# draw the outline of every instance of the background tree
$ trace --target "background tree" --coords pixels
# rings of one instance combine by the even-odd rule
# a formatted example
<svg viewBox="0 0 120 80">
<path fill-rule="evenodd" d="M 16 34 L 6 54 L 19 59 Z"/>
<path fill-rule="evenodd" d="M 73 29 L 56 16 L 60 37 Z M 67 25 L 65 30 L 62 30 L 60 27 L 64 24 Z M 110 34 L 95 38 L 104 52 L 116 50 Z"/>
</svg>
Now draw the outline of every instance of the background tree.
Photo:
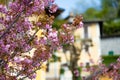
<svg viewBox="0 0 120 80">
<path fill-rule="evenodd" d="M 120 27 L 119 25 L 120 21 L 119 16 L 120 8 L 119 10 L 120 5 L 120 1 L 118 0 L 101 0 L 101 8 L 102 9 L 98 10 L 94 8 L 89 8 L 83 13 L 83 17 L 85 17 L 85 20 L 103 20 L 104 21 L 103 28 L 103 32 L 104 36 L 111 35 L 119 35 L 120 31 L 119 33 Z"/>
<path fill-rule="evenodd" d="M 101 19 L 102 16 L 103 18 L 103 16 L 100 12 L 100 11 L 94 8 L 88 8 L 84 13 L 83 15 L 85 20 L 91 20 L 95 19 L 96 20 Z"/>
</svg>

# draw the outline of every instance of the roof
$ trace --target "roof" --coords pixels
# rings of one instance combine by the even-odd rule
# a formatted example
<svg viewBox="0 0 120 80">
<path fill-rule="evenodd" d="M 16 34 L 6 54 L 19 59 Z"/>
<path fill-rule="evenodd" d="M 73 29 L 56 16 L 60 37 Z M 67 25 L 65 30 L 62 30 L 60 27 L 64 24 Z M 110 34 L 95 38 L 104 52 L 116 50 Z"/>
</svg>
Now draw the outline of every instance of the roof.
<svg viewBox="0 0 120 80">
<path fill-rule="evenodd" d="M 120 38 L 120 34 L 115 34 L 117 35 L 108 35 L 104 36 L 106 35 L 102 36 L 101 35 L 101 39 L 105 39 L 112 38 Z"/>
<path fill-rule="evenodd" d="M 64 13 L 64 9 L 62 8 L 58 8 L 56 12 L 51 14 L 55 16 L 55 17 L 59 16 L 63 11 Z"/>
<path fill-rule="evenodd" d="M 52 15 L 56 17 L 57 17 L 65 10 L 62 8 L 58 8 L 56 12 L 54 13 L 50 13 L 48 10 L 48 8 L 46 8 L 46 12 L 48 15 Z"/>
<path fill-rule="evenodd" d="M 100 22 L 104 22 L 104 20 L 83 20 L 84 23 L 95 23 Z M 69 13 L 71 14 L 64 19 L 65 20 L 69 20 L 70 18 L 74 18 L 76 16 L 72 13 Z"/>
<path fill-rule="evenodd" d="M 104 21 L 102 20 L 85 20 L 82 22 L 87 23 L 99 23 Z"/>
</svg>

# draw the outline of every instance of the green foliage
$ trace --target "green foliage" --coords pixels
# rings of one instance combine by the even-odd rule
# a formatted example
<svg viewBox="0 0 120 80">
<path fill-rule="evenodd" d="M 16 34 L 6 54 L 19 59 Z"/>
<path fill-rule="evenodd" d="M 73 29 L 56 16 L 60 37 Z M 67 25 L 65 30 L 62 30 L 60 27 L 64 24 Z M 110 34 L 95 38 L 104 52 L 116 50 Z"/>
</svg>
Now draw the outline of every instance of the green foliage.
<svg viewBox="0 0 120 80">
<path fill-rule="evenodd" d="M 60 29 L 60 27 L 62 24 L 66 23 L 66 21 L 62 19 L 63 20 L 57 19 L 56 18 L 53 24 L 53 28 Z"/>
<path fill-rule="evenodd" d="M 64 74 L 65 72 L 65 71 L 62 67 L 60 70 L 60 74 Z"/>
<path fill-rule="evenodd" d="M 87 10 L 83 15 L 84 19 L 90 20 L 95 19 L 99 19 L 100 13 L 99 11 L 94 8 L 91 8 L 87 9 Z"/>
<path fill-rule="evenodd" d="M 95 18 L 99 19 L 103 19 L 107 20 L 117 18 L 119 15 L 119 13 L 118 13 L 120 10 L 119 6 L 120 8 L 120 1 L 112 0 L 101 0 L 102 6 L 101 5 L 101 10 L 97 10 L 93 8 L 90 8 L 83 14 L 87 16 L 84 17 L 87 19 L 91 18 L 92 19 L 97 19 Z"/>
<path fill-rule="evenodd" d="M 120 20 L 116 21 L 112 21 L 104 22 L 104 24 L 103 31 L 105 35 L 119 35 L 120 33 Z"/>
<path fill-rule="evenodd" d="M 53 54 L 49 61 L 50 62 L 60 62 L 61 60 L 61 58 L 54 54 Z"/>
<path fill-rule="evenodd" d="M 80 67 L 77 68 L 79 72 L 81 75 L 82 68 Z M 77 77 L 77 80 L 82 80 L 80 74 L 79 77 Z"/>
<path fill-rule="evenodd" d="M 113 19 L 117 17 L 117 11 L 118 11 L 117 7 L 116 0 L 102 0 L 102 11 L 101 11 L 103 14 L 105 18 L 109 19 Z"/>
<path fill-rule="evenodd" d="M 119 58 L 119 55 L 110 56 L 112 55 L 108 56 L 102 56 L 103 62 L 104 64 L 108 66 L 111 62 L 112 63 L 116 62 L 117 58 Z"/>
<path fill-rule="evenodd" d="M 102 6 L 101 5 L 101 10 L 97 10 L 93 8 L 90 8 L 84 13 L 83 14 L 84 19 L 89 20 L 100 20 L 98 19 L 102 20 L 106 20 L 105 21 L 103 25 L 103 31 L 104 35 L 119 35 L 120 33 L 120 20 L 116 20 L 120 18 L 119 15 L 120 17 L 120 0 L 116 1 L 118 0 L 101 0 Z"/>
<path fill-rule="evenodd" d="M 102 19 L 106 20 L 113 19 L 117 17 L 117 13 L 115 8 L 102 8 L 101 10 L 97 10 L 94 8 L 90 8 L 86 10 L 83 14 L 84 19 L 88 20 L 92 20 L 96 19 L 94 20 L 98 19 L 96 20 Z"/>
</svg>

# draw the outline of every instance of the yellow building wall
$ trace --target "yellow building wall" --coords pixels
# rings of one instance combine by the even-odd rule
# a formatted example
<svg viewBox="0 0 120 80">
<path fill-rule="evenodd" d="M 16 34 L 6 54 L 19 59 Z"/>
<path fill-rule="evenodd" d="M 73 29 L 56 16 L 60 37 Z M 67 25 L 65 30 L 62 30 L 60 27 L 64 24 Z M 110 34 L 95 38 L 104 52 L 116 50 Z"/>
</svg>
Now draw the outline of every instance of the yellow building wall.
<svg viewBox="0 0 120 80">
<path fill-rule="evenodd" d="M 79 59 L 78 63 L 79 65 L 82 61 L 82 63 L 90 62 L 91 58 L 92 59 L 94 63 L 92 64 L 98 64 L 98 62 L 100 58 L 100 53 L 101 55 L 100 50 L 100 38 L 99 40 L 100 36 L 99 29 L 99 25 L 97 24 L 91 24 L 88 28 L 88 38 L 93 40 L 92 41 L 93 46 L 89 48 L 89 52 L 91 56 L 88 55 L 88 53 L 86 53 L 84 49 L 83 49 L 81 53 L 80 60 Z M 79 33 L 81 37 L 79 38 L 84 39 L 83 34 L 84 36 L 83 32 L 84 34 L 83 30 L 84 32 L 83 28 L 81 28 L 78 33 Z M 77 42 L 76 44 L 78 44 Z"/>
<path fill-rule="evenodd" d="M 46 77 L 46 65 L 44 65 L 46 64 L 42 65 L 42 69 L 36 71 L 36 80 L 47 80 L 45 79 Z"/>
<path fill-rule="evenodd" d="M 92 39 L 93 47 L 90 48 L 91 58 L 94 60 L 95 64 L 98 64 L 98 62 L 100 58 L 101 53 L 100 52 L 100 35 L 99 30 L 100 32 L 98 24 L 92 24 L 89 28 L 90 39 L 91 37 Z"/>
</svg>

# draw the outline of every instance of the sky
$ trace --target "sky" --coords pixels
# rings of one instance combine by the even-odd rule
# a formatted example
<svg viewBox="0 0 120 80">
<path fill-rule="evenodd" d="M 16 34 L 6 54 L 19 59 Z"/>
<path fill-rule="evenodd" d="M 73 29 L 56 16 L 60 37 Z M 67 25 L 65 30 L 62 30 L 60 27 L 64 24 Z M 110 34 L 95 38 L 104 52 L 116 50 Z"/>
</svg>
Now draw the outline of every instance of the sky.
<svg viewBox="0 0 120 80">
<path fill-rule="evenodd" d="M 82 13 L 87 9 L 91 7 L 93 7 L 99 9 L 101 5 L 101 4 L 100 0 L 55 0 L 55 3 L 58 4 L 59 7 L 65 9 L 65 10 L 62 14 L 63 19 L 64 18 L 68 16 L 70 12 L 78 10 L 80 14 L 81 13 Z"/>
</svg>

